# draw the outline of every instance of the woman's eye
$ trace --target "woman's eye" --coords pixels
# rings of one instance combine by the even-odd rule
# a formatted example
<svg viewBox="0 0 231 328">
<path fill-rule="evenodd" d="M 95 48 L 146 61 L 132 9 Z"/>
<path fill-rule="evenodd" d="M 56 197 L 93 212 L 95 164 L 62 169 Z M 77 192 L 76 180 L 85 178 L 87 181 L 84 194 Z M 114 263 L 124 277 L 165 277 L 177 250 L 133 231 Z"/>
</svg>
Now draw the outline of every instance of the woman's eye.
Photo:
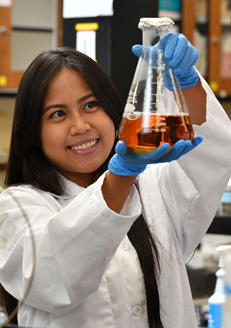
<svg viewBox="0 0 231 328">
<path fill-rule="evenodd" d="M 84 106 L 84 108 L 85 110 L 92 109 L 96 108 L 98 104 L 96 101 L 92 101 L 88 103 Z"/>
<path fill-rule="evenodd" d="M 65 113 L 64 112 L 60 110 L 61 111 L 57 111 L 52 114 L 51 117 L 57 118 L 65 115 Z"/>
</svg>

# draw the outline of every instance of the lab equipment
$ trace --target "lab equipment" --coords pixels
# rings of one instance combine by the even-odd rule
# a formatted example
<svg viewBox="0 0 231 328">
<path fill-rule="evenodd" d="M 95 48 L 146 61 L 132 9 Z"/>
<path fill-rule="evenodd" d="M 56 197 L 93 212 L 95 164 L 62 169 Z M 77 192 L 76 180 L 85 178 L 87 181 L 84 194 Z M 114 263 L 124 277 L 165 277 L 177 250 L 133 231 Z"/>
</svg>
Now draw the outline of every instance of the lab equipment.
<svg viewBox="0 0 231 328">
<path fill-rule="evenodd" d="M 216 281 L 215 291 L 213 295 L 208 299 L 209 308 L 208 319 L 208 328 L 223 328 L 224 320 L 224 309 L 226 297 L 225 296 L 225 284 L 224 279 L 225 275 L 224 264 L 223 254 L 224 250 L 224 246 L 220 246 L 215 249 L 218 251 L 219 255 L 219 269 L 216 273 L 217 280 Z"/>
<path fill-rule="evenodd" d="M 173 70 L 164 56 L 163 45 L 159 42 L 162 37 L 169 33 L 174 23 L 170 18 L 141 18 L 138 26 L 142 31 L 142 38 L 143 52 L 139 59 L 131 86 L 121 122 L 118 135 L 119 139 L 125 142 L 127 146 L 136 152 L 147 152 L 155 150 L 157 147 L 167 142 L 170 144 L 170 149 L 180 139 L 193 141 L 194 134 L 188 111 L 179 81 L 176 76 Z"/>
</svg>

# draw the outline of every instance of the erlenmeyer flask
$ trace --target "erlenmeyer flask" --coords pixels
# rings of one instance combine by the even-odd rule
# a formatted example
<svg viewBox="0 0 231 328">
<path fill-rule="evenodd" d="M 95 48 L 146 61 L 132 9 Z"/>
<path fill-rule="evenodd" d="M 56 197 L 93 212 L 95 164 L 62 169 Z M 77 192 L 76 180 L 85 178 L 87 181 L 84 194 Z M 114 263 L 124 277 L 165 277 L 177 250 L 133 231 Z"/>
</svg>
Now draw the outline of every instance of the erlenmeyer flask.
<svg viewBox="0 0 231 328">
<path fill-rule="evenodd" d="M 169 66 L 168 62 L 164 59 L 163 50 L 158 46 L 151 50 L 151 47 L 157 43 L 164 34 L 169 33 L 174 23 L 170 18 L 141 18 L 138 26 L 142 31 L 144 51 L 142 57 L 139 58 L 119 129 L 118 137 L 126 143 L 127 147 L 131 148 L 135 151 L 151 151 L 166 142 L 170 142 L 170 149 L 179 139 L 192 140 L 194 135 L 188 111 L 179 81 L 176 77 L 173 70 Z"/>
</svg>

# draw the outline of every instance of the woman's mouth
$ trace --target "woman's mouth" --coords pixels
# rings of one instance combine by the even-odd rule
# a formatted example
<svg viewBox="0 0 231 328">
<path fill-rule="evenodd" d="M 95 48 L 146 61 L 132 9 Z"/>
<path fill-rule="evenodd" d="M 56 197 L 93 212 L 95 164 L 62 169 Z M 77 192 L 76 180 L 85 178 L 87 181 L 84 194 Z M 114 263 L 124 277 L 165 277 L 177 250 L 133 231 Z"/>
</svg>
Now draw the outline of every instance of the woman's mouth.
<svg viewBox="0 0 231 328">
<path fill-rule="evenodd" d="M 93 146 L 98 142 L 98 139 L 94 139 L 96 140 L 88 141 L 88 142 L 77 145 L 71 146 L 67 148 L 69 148 L 75 150 L 87 150 L 91 148 Z"/>
</svg>

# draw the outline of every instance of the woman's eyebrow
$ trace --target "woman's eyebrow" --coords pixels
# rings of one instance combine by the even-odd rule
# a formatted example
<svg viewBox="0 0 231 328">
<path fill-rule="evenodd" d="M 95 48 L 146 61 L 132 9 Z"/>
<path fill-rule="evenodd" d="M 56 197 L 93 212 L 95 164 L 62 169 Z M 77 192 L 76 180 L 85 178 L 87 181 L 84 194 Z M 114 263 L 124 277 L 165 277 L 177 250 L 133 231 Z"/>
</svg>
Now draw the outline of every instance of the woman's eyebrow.
<svg viewBox="0 0 231 328">
<path fill-rule="evenodd" d="M 43 114 L 49 110 L 53 108 L 64 108 L 67 106 L 60 104 L 53 104 L 49 106 L 48 106 L 43 110 Z"/>
<path fill-rule="evenodd" d="M 84 101 L 91 97 L 94 97 L 94 95 L 95 94 L 91 93 L 89 94 L 88 94 L 82 97 L 78 100 L 78 104 L 79 104 Z"/>
</svg>

